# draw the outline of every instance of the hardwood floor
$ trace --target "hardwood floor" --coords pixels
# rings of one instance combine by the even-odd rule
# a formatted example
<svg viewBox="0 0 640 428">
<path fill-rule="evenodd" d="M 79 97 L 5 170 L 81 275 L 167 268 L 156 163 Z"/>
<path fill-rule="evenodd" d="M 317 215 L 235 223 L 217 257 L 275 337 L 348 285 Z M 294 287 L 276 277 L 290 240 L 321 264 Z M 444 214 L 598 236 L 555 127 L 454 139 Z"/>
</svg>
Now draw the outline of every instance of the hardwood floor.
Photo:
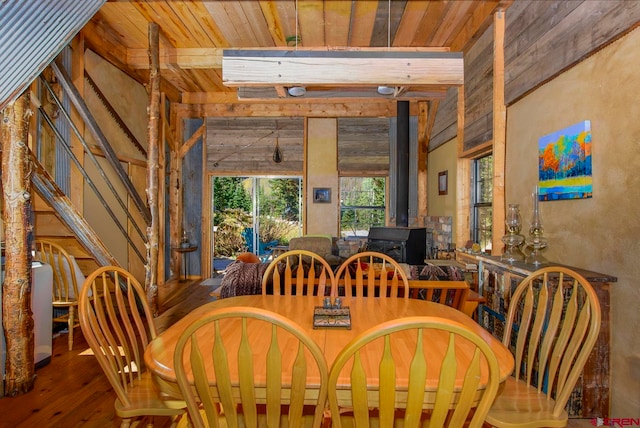
<svg viewBox="0 0 640 428">
<path fill-rule="evenodd" d="M 114 408 L 115 394 L 94 357 L 79 355 L 88 348 L 80 329 L 75 329 L 73 351 L 67 351 L 67 335 L 63 334 L 53 339 L 53 355 L 49 364 L 36 370 L 35 388 L 28 393 L 18 397 L 8 397 L 0 398 L 0 428 L 50 428 L 93 427 L 97 428 L 120 427 L 121 420 L 115 415 Z M 160 300 L 165 302 L 160 309 L 160 316 L 155 320 L 159 332 L 163 331 L 186 313 L 212 299 L 210 295 L 213 287 L 200 285 L 196 280 L 179 284 L 178 290 L 168 297 L 168 287 L 159 289 Z M 571 418 L 568 427 L 577 428 L 592 426 L 589 419 L 576 420 Z M 154 418 L 154 426 L 158 428 L 170 427 L 170 418 Z"/>
<path fill-rule="evenodd" d="M 53 339 L 53 355 L 49 364 L 36 370 L 36 377 L 34 389 L 28 393 L 17 397 L 0 397 L 0 428 L 23 428 L 58 428 L 87 427 L 91 428 L 120 427 L 121 420 L 115 414 L 114 407 L 115 395 L 102 370 L 93 356 L 80 355 L 88 346 L 79 328 L 75 329 L 73 350 L 68 352 L 67 335 L 63 334 Z M 161 314 L 156 320 L 157 329 L 161 332 L 187 312 L 211 299 L 210 294 L 212 287 L 202 286 L 196 281 L 180 283 L 177 291 L 170 296 L 166 296 L 166 289 L 159 289 L 160 301 L 167 301 L 160 309 Z M 171 426 L 169 418 L 156 417 L 153 422 L 155 427 L 163 428 Z"/>
</svg>

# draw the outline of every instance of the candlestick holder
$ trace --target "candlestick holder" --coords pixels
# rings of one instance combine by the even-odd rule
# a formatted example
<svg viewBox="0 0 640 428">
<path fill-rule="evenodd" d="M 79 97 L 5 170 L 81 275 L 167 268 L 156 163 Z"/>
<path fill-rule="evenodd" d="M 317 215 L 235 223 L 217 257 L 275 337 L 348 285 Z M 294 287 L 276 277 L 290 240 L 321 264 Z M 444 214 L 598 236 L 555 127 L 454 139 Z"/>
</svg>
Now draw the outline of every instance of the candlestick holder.
<svg viewBox="0 0 640 428">
<path fill-rule="evenodd" d="M 542 223 L 542 218 L 539 207 L 539 197 L 538 188 L 536 187 L 532 196 L 533 208 L 531 221 L 529 231 L 529 235 L 526 240 L 526 247 L 532 249 L 525 260 L 525 263 L 538 266 L 547 262 L 546 258 L 542 255 L 542 251 L 546 249 L 548 245 L 547 239 L 543 235 L 544 230 Z"/>
<path fill-rule="evenodd" d="M 524 261 L 524 255 L 520 249 L 520 247 L 524 241 L 524 236 L 520 234 L 522 224 L 519 206 L 519 204 L 509 204 L 505 219 L 506 231 L 507 233 L 502 237 L 502 241 L 505 245 L 505 250 L 501 257 L 501 261 L 506 261 L 511 263 L 517 261 Z"/>
</svg>

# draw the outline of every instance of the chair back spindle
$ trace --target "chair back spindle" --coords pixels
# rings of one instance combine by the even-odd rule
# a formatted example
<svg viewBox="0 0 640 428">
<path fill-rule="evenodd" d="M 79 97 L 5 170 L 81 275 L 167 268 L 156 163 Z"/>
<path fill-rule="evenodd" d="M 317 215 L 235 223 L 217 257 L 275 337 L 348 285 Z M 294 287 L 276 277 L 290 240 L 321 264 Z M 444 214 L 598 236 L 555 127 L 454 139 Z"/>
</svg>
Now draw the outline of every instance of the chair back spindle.
<svg viewBox="0 0 640 428">
<path fill-rule="evenodd" d="M 387 255 L 379 252 L 367 251 L 355 254 L 343 262 L 336 273 L 335 277 L 338 285 L 336 294 L 351 297 L 376 296 L 383 297 L 409 297 L 409 284 L 405 271 L 396 261 Z"/>
<path fill-rule="evenodd" d="M 575 271 L 564 267 L 554 266 L 540 269 L 532 273 L 519 284 L 511 298 L 504 330 L 503 343 L 512 350 L 515 360 L 514 376 L 507 380 L 504 391 L 497 399 L 487 417 L 488 422 L 496 426 L 547 427 L 566 426 L 568 415 L 565 408 L 598 336 L 601 322 L 601 313 L 597 295 L 588 281 Z M 546 399 L 540 400 L 541 394 Z"/>
<path fill-rule="evenodd" d="M 332 294 L 335 282 L 335 277 L 330 265 L 318 254 L 305 250 L 291 250 L 280 255 L 273 260 L 263 275 L 262 284 L 262 294 L 287 295 L 318 295 L 323 296 Z"/>
<path fill-rule="evenodd" d="M 195 427 L 253 427 L 262 426 L 319 427 L 322 421 L 326 403 L 328 368 L 321 349 L 297 324 L 278 314 L 262 309 L 247 307 L 228 307 L 211 310 L 187 327 L 178 340 L 174 356 L 174 366 L 179 387 L 187 403 L 190 420 Z M 255 353 L 255 339 L 263 340 L 264 335 L 270 335 L 270 345 L 266 353 Z M 283 384 L 292 391 L 284 395 Z M 213 367 L 211 372 L 207 372 L 207 366 Z"/>
</svg>

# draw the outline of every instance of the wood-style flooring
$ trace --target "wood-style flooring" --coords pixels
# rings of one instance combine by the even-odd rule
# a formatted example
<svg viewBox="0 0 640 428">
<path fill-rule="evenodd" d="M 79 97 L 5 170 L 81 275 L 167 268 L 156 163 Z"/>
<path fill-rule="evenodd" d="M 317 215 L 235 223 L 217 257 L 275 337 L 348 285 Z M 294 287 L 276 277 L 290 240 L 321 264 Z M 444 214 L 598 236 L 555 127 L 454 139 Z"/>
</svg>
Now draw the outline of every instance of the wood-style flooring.
<svg viewBox="0 0 640 428">
<path fill-rule="evenodd" d="M 84 427 L 92 428 L 119 427 L 122 420 L 115 415 L 114 408 L 115 394 L 94 357 L 78 355 L 88 348 L 79 328 L 74 330 L 74 350 L 68 351 L 66 334 L 53 338 L 53 355 L 49 364 L 36 370 L 35 388 L 22 396 L 0 398 L 0 428 L 61 428 Z M 180 282 L 178 289 L 169 296 L 166 287 L 159 288 L 159 301 L 165 302 L 159 310 L 160 316 L 155 320 L 158 331 L 162 331 L 193 309 L 211 300 L 210 294 L 213 287 L 200 285 L 199 281 Z M 591 427 L 590 421 L 570 419 L 569 428 Z M 157 417 L 153 421 L 155 427 L 161 428 L 170 427 L 170 419 Z"/>
<path fill-rule="evenodd" d="M 121 420 L 115 415 L 114 408 L 115 394 L 96 360 L 93 356 L 78 355 L 89 348 L 79 327 L 74 332 L 74 345 L 72 351 L 68 351 L 67 334 L 62 334 L 54 338 L 51 362 L 36 370 L 35 388 L 28 393 L 17 397 L 0 397 L 0 428 L 54 428 L 86 427 L 91 428 L 120 427 Z M 202 286 L 197 282 L 179 282 L 178 290 L 170 296 L 166 295 L 168 286 L 159 288 L 159 301 L 166 303 L 159 309 L 160 315 L 156 320 L 157 330 L 161 332 L 186 313 L 198 306 L 211 300 L 210 294 L 212 287 Z M 169 418 L 156 417 L 153 422 L 155 427 L 163 428 L 171 426 Z"/>
</svg>

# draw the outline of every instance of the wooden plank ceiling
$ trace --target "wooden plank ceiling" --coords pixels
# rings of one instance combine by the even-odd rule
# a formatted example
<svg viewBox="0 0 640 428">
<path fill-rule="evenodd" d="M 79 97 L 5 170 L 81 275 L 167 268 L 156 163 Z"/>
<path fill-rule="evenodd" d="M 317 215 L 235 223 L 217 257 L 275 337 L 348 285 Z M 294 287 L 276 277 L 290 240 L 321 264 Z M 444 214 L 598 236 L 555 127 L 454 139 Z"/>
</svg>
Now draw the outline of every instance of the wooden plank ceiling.
<svg viewBox="0 0 640 428">
<path fill-rule="evenodd" d="M 147 0 L 143 1 L 108 1 L 82 30 L 86 46 L 114 64 L 143 84 L 148 82 L 148 22 L 156 22 L 160 27 L 162 89 L 175 101 L 186 103 L 228 103 L 237 101 L 239 89 L 225 86 L 222 81 L 222 53 L 224 49 L 274 48 L 291 49 L 305 49 L 340 49 L 387 48 L 391 50 L 432 48 L 447 51 L 464 53 L 492 22 L 492 14 L 499 8 L 506 8 L 513 0 L 368 0 L 329 0 L 227 1 L 195 0 L 191 1 Z M 368 89 L 324 86 L 315 88 L 307 87 L 307 97 L 317 91 L 324 98 L 346 97 L 369 98 L 380 97 L 375 86 Z M 390 96 L 400 99 L 436 99 L 444 97 L 446 86 L 435 87 L 405 87 Z M 249 94 L 249 98 L 273 98 L 275 102 L 286 102 L 290 97 L 280 87 L 262 92 Z"/>
</svg>

